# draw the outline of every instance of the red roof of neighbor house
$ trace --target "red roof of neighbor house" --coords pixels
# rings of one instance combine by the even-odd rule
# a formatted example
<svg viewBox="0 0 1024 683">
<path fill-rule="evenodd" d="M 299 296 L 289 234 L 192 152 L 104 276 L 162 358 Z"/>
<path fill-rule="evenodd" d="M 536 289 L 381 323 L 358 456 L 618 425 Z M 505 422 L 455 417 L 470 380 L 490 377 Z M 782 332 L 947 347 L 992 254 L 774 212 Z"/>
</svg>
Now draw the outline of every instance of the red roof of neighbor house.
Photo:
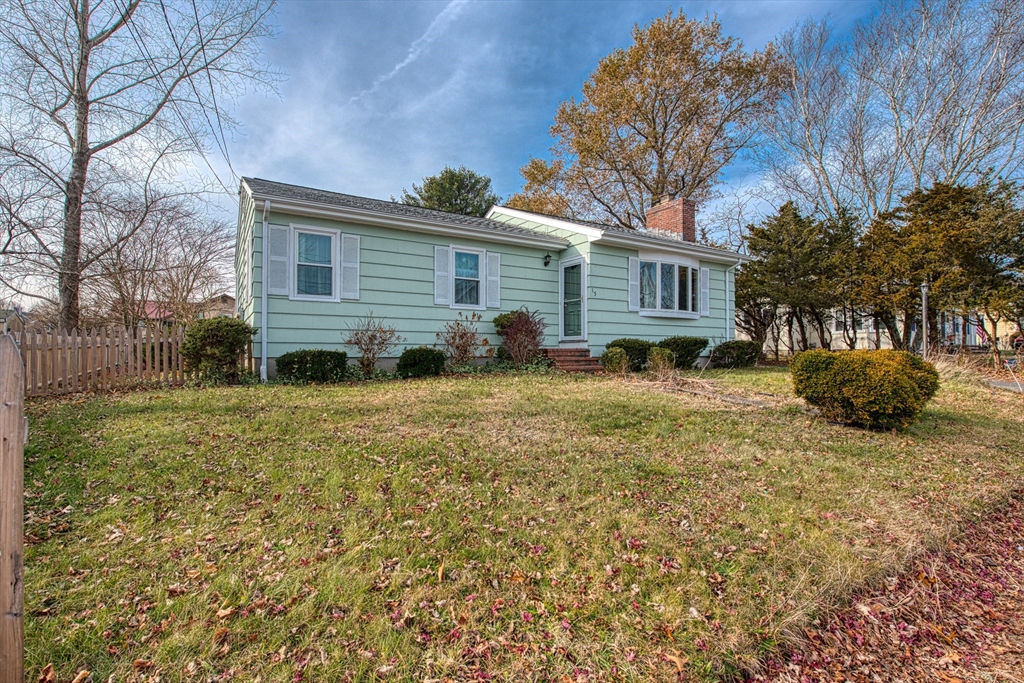
<svg viewBox="0 0 1024 683">
<path fill-rule="evenodd" d="M 173 311 L 164 304 L 160 302 L 146 301 L 144 309 L 144 318 L 151 320 L 161 320 L 173 317 Z"/>
</svg>

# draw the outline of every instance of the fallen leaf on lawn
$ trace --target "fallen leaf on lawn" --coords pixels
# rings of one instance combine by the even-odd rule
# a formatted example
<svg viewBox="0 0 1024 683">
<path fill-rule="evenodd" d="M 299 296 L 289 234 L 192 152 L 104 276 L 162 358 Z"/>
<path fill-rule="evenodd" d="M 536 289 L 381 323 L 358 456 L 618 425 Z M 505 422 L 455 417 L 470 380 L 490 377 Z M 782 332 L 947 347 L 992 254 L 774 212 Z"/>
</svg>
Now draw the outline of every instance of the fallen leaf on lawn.
<svg viewBox="0 0 1024 683">
<path fill-rule="evenodd" d="M 42 669 L 36 683 L 56 683 L 56 676 L 52 664 L 48 664 Z"/>
<path fill-rule="evenodd" d="M 238 610 L 234 607 L 233 607 L 219 609 L 216 613 L 216 617 L 219 619 L 225 619 L 230 617 L 234 615 Z"/>
<path fill-rule="evenodd" d="M 151 660 L 135 659 L 132 666 L 134 670 L 146 670 L 151 668 L 155 665 Z"/>
<path fill-rule="evenodd" d="M 70 683 L 84 683 L 87 681 L 91 680 L 91 672 L 87 670 L 81 670 Z"/>
<path fill-rule="evenodd" d="M 438 570 L 438 579 L 439 583 L 444 581 L 443 580 L 445 563 L 443 559 Z"/>
<path fill-rule="evenodd" d="M 226 627 L 222 627 L 217 629 L 214 635 L 213 639 L 215 644 L 219 644 L 225 641 L 229 635 L 229 631 Z"/>
<path fill-rule="evenodd" d="M 665 659 L 673 663 L 680 674 L 683 670 L 683 668 L 689 661 L 688 657 L 680 657 L 677 651 L 675 655 L 669 654 L 664 654 Z"/>
</svg>

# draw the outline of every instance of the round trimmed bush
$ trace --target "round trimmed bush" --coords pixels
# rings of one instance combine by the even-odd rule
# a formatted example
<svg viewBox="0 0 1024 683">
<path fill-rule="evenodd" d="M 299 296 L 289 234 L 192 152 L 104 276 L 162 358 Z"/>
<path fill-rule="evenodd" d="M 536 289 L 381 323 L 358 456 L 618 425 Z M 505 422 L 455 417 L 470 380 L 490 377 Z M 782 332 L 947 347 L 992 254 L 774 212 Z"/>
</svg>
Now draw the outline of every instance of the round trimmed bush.
<svg viewBox="0 0 1024 683">
<path fill-rule="evenodd" d="M 304 349 L 286 353 L 280 356 L 275 361 L 277 378 L 279 381 L 299 384 L 312 383 L 325 384 L 345 381 L 348 377 L 347 354 L 341 351 L 314 349 Z"/>
<path fill-rule="evenodd" d="M 399 377 L 410 378 L 436 376 L 440 375 L 444 368 L 447 356 L 441 350 L 424 346 L 407 349 L 402 353 L 397 363 L 396 370 Z"/>
<path fill-rule="evenodd" d="M 659 379 L 664 379 L 672 373 L 676 367 L 676 356 L 670 349 L 659 346 L 654 346 L 649 351 L 646 369 Z"/>
<path fill-rule="evenodd" d="M 703 337 L 673 336 L 658 342 L 657 347 L 670 350 L 674 355 L 676 368 L 683 369 L 692 369 L 700 355 L 707 346 L 709 340 Z"/>
<path fill-rule="evenodd" d="M 200 381 L 206 384 L 236 383 L 241 376 L 243 355 L 256 330 L 240 319 L 227 317 L 216 317 L 196 320 L 187 329 L 181 351 L 186 370 L 198 372 Z"/>
<path fill-rule="evenodd" d="M 624 374 L 629 368 L 629 359 L 625 350 L 619 347 L 609 347 L 602 355 L 600 359 L 601 364 L 605 371 L 615 374 Z"/>
<path fill-rule="evenodd" d="M 762 347 L 760 343 L 749 340 L 734 340 L 721 343 L 714 348 L 711 356 L 713 368 L 736 368 L 753 367 L 761 353 Z"/>
<path fill-rule="evenodd" d="M 621 338 L 608 343 L 605 348 L 620 348 L 624 350 L 629 360 L 630 370 L 637 372 L 642 371 L 647 362 L 649 350 L 654 346 L 654 342 L 632 338 Z"/>
<path fill-rule="evenodd" d="M 916 421 L 926 403 L 938 390 L 938 374 L 932 365 L 906 352 L 890 350 L 869 351 L 865 350 L 835 352 L 824 350 L 813 350 L 797 354 L 789 365 L 796 395 L 819 408 L 826 419 L 872 429 L 903 429 Z"/>
</svg>

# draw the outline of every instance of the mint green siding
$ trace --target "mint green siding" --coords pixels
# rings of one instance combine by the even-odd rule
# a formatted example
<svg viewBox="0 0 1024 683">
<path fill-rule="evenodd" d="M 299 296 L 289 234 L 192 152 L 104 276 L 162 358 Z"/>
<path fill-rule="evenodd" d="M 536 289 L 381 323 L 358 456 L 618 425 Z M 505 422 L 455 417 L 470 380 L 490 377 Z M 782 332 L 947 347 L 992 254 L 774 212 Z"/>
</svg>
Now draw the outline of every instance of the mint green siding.
<svg viewBox="0 0 1024 683">
<path fill-rule="evenodd" d="M 699 261 L 709 272 L 710 315 L 695 319 L 647 317 L 628 309 L 628 259 L 639 255 L 638 250 L 604 244 L 597 230 L 584 230 L 587 234 L 498 213 L 492 219 L 565 240 L 570 246 L 533 247 L 437 235 L 428 233 L 270 211 L 268 227 L 293 225 L 337 230 L 346 235 L 359 235 L 359 298 L 324 301 L 299 300 L 272 294 L 267 297 L 267 330 L 261 330 L 263 285 L 263 213 L 245 187 L 240 195 L 236 271 L 236 295 L 240 317 L 259 330 L 255 338 L 257 355 L 264 340 L 268 340 L 266 354 L 270 360 L 290 351 L 307 348 L 344 350 L 354 357 L 356 350 L 343 344 L 344 336 L 356 320 L 370 313 L 396 327 L 404 339 L 395 354 L 413 346 L 437 344 L 437 333 L 449 322 L 475 313 L 434 303 L 434 246 L 457 246 L 500 254 L 500 307 L 477 311 L 482 318 L 477 327 L 493 347 L 500 343 L 491 321 L 496 315 L 525 306 L 540 313 L 548 324 L 545 346 L 559 346 L 559 261 L 582 257 L 586 264 L 585 341 L 573 344 L 587 346 L 597 356 L 613 338 L 636 337 L 657 341 L 673 335 L 706 336 L 713 345 L 732 338 L 732 270 L 725 264 Z M 281 260 L 270 259 L 272 271 Z M 549 266 L 544 266 L 545 255 L 551 256 Z"/>
<path fill-rule="evenodd" d="M 501 307 L 477 311 L 484 319 L 477 325 L 492 346 L 500 344 L 491 321 L 497 314 L 524 306 L 539 311 L 549 324 L 546 345 L 557 345 L 557 260 L 547 267 L 543 266 L 544 249 L 432 235 L 423 233 L 314 218 L 291 216 L 271 211 L 269 225 L 299 225 L 337 229 L 360 238 L 360 299 L 331 302 L 292 300 L 285 296 L 268 295 L 268 358 L 274 358 L 286 352 L 303 348 L 337 349 L 355 355 L 355 350 L 342 344 L 344 333 L 355 320 L 371 312 L 396 327 L 405 340 L 398 350 L 437 343 L 436 335 L 447 322 L 456 320 L 461 310 L 434 304 L 434 246 L 454 245 L 501 253 Z M 258 265 L 262 260 L 261 223 L 256 223 L 254 257 Z M 259 300 L 253 306 L 258 327 Z M 262 270 L 257 265 L 255 278 L 260 279 Z M 471 310 L 462 310 L 463 317 L 472 314 Z"/>
<path fill-rule="evenodd" d="M 710 269 L 710 315 L 693 320 L 641 316 L 638 312 L 628 310 L 628 257 L 637 257 L 638 251 L 592 243 L 589 251 L 588 304 L 588 345 L 594 355 L 602 353 L 607 343 L 620 337 L 631 337 L 657 341 L 675 335 L 708 337 L 712 346 L 730 338 L 728 330 L 732 320 L 732 309 L 726 298 L 727 278 L 731 279 L 732 275 L 725 265 L 701 261 L 700 266 Z"/>
<path fill-rule="evenodd" d="M 259 281 L 253 279 L 254 250 L 255 244 L 253 232 L 255 217 L 255 205 L 250 193 L 243 187 L 239 196 L 239 208 L 235 257 L 235 268 L 236 286 L 235 290 L 236 308 L 240 318 L 251 325 L 255 325 L 254 318 L 257 309 L 254 306 L 254 284 Z"/>
</svg>

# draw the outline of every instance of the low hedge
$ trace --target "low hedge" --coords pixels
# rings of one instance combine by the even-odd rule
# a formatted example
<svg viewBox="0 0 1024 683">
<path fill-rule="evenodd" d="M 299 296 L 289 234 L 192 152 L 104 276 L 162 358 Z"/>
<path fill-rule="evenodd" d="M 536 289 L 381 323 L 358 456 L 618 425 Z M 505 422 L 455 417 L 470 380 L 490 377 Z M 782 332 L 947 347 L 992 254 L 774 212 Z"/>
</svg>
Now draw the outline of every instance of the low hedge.
<svg viewBox="0 0 1024 683">
<path fill-rule="evenodd" d="M 283 354 L 276 359 L 276 367 L 277 379 L 283 382 L 304 384 L 309 383 L 325 384 L 342 382 L 348 379 L 347 352 L 318 349 L 303 349 Z"/>
<path fill-rule="evenodd" d="M 813 350 L 797 354 L 789 365 L 796 395 L 819 408 L 826 419 L 871 429 L 903 429 L 917 420 L 924 406 L 938 390 L 939 376 L 933 365 L 907 352 L 890 350 L 864 350 L 835 352 L 824 350 Z"/>
<path fill-rule="evenodd" d="M 622 338 L 614 340 L 606 345 L 606 349 L 615 348 L 620 348 L 624 350 L 629 359 L 630 370 L 637 372 L 641 372 L 647 363 L 649 350 L 655 345 L 653 342 L 632 338 Z"/>
<path fill-rule="evenodd" d="M 712 366 L 718 368 L 741 368 L 754 366 L 762 351 L 762 347 L 760 343 L 748 340 L 733 340 L 721 343 L 714 348 L 711 356 Z"/>
<path fill-rule="evenodd" d="M 446 356 L 441 350 L 424 346 L 406 349 L 401 355 L 396 366 L 396 371 L 399 376 L 405 378 L 436 376 L 441 374 L 445 366 Z"/>
<path fill-rule="evenodd" d="M 673 336 L 658 342 L 657 346 L 671 351 L 674 355 L 676 369 L 692 369 L 700 355 L 708 345 L 708 339 L 703 337 Z"/>
</svg>

